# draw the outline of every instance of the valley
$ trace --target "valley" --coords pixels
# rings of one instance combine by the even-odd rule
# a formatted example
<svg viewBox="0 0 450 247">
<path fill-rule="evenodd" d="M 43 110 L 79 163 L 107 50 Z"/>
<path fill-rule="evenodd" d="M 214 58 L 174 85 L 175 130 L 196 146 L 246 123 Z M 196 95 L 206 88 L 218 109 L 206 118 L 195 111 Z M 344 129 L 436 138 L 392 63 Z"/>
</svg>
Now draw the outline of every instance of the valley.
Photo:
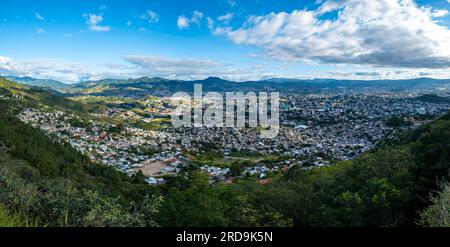
<svg viewBox="0 0 450 247">
<path fill-rule="evenodd" d="M 324 91 L 313 93 L 291 91 L 281 95 L 280 132 L 275 139 L 263 139 L 258 134 L 259 129 L 243 128 L 175 128 L 171 126 L 170 115 L 174 108 L 168 97 L 148 95 L 122 96 L 100 96 L 95 93 L 77 96 L 45 89 L 24 86 L 2 79 L 2 100 L 14 104 L 14 118 L 32 128 L 38 130 L 57 145 L 68 146 L 90 162 L 118 171 L 147 193 L 165 198 L 154 219 L 160 224 L 173 225 L 169 219 L 176 213 L 170 209 L 169 205 L 180 199 L 173 198 L 175 192 L 166 192 L 175 189 L 182 194 L 196 188 L 184 187 L 195 182 L 215 195 L 210 199 L 224 202 L 220 190 L 224 189 L 229 193 L 242 193 L 246 186 L 261 186 L 266 192 L 257 197 L 271 196 L 271 190 L 276 189 L 294 174 L 313 176 L 318 172 L 332 173 L 347 166 L 348 162 L 357 163 L 371 153 L 381 152 L 404 133 L 427 126 L 450 110 L 450 104 L 445 101 L 431 101 L 420 96 L 429 93 L 428 89 L 402 90 L 367 90 Z M 280 214 L 288 216 L 276 224 L 297 224 L 297 219 L 276 205 L 271 205 L 273 218 Z M 248 206 L 259 212 L 261 204 L 247 197 Z M 251 224 L 213 221 L 217 224 Z M 445 97 L 446 91 L 432 91 Z M 135 199 L 142 200 L 142 195 L 134 194 Z M 191 218 L 189 222 L 179 224 L 194 225 Z M 206 224 L 202 219 L 198 224 Z"/>
</svg>

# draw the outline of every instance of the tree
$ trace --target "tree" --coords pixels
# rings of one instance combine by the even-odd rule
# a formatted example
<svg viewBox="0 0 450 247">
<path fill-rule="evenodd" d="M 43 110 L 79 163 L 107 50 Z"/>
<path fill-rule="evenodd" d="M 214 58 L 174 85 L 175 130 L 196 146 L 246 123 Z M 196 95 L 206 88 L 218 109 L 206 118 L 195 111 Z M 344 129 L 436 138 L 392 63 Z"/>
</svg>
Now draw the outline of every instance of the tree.
<svg viewBox="0 0 450 247">
<path fill-rule="evenodd" d="M 421 212 L 419 222 L 418 220 L 419 225 L 423 226 L 438 227 L 450 227 L 450 186 L 446 185 L 441 193 L 431 198 L 432 204 Z"/>
</svg>

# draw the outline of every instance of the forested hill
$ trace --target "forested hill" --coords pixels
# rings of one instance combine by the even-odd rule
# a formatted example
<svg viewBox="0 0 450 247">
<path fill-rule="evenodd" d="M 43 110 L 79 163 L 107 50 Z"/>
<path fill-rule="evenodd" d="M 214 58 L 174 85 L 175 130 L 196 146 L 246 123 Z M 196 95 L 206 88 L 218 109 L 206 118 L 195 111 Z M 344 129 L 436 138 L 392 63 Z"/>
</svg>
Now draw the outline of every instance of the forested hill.
<svg viewBox="0 0 450 247">
<path fill-rule="evenodd" d="M 74 111 L 80 113 L 86 113 L 95 111 L 103 107 L 95 104 L 84 104 L 80 102 L 71 100 L 67 98 L 61 93 L 52 89 L 48 88 L 36 87 L 24 85 L 14 82 L 0 76 L 0 97 L 7 100 L 16 102 L 14 103 L 23 106 L 31 106 L 35 107 L 40 106 L 44 106 L 58 109 L 66 111 Z"/>
<path fill-rule="evenodd" d="M 62 89 L 68 87 L 69 87 L 69 85 L 55 80 L 49 79 L 40 79 L 29 77 L 8 76 L 4 77 L 12 81 L 26 85 L 33 86 L 42 87 L 46 87 L 54 89 Z"/>
</svg>

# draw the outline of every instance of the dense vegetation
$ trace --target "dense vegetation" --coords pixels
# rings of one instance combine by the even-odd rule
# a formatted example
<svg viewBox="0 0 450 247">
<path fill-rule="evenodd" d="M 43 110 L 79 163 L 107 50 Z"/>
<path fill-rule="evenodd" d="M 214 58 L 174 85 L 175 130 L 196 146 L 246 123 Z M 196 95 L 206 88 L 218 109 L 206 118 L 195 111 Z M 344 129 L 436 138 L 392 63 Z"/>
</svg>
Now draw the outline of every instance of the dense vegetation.
<svg viewBox="0 0 450 247">
<path fill-rule="evenodd" d="M 443 191 L 434 197 L 432 199 L 432 205 L 426 209 L 421 213 L 421 217 L 418 223 L 423 226 L 447 227 L 450 227 L 450 187 L 447 185 L 445 185 Z"/>
<path fill-rule="evenodd" d="M 415 100 L 427 102 L 434 103 L 446 103 L 450 102 L 450 98 L 448 97 L 442 97 L 437 95 L 431 94 L 424 94 L 426 95 L 422 95 L 415 98 L 413 99 Z"/>
<path fill-rule="evenodd" d="M 389 118 L 385 121 L 385 123 L 386 125 L 392 127 L 400 127 L 410 125 L 410 122 L 406 121 L 403 117 L 399 116 L 394 116 Z"/>
</svg>

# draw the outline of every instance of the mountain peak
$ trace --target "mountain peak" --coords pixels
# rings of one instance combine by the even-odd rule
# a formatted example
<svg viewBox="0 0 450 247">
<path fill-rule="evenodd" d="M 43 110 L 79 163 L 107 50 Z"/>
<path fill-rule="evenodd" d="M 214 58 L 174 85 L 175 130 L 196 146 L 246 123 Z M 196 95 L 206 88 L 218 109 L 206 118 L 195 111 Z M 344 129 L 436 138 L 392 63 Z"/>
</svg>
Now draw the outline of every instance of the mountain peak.
<svg viewBox="0 0 450 247">
<path fill-rule="evenodd" d="M 201 81 L 210 82 L 216 82 L 227 81 L 219 77 L 209 76 L 211 77 L 208 77 Z"/>
</svg>

